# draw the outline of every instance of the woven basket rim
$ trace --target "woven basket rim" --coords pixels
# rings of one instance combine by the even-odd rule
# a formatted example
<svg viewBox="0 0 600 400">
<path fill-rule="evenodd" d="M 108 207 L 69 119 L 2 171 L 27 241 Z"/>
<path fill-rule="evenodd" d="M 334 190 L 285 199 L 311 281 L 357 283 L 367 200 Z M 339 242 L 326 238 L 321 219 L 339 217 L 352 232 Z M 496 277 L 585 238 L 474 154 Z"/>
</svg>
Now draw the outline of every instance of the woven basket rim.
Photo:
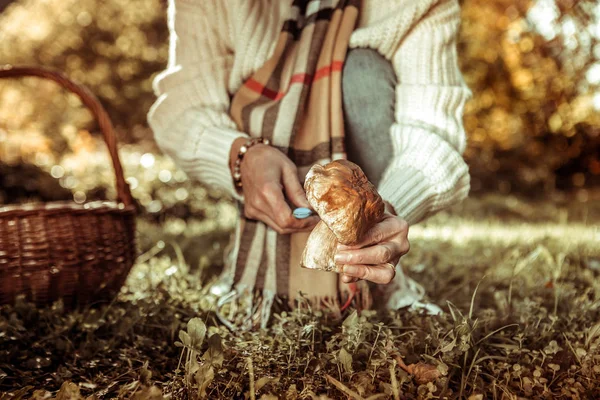
<svg viewBox="0 0 600 400">
<path fill-rule="evenodd" d="M 77 203 L 73 201 L 53 201 L 55 202 L 37 203 L 29 203 L 0 206 L 0 218 L 13 214 L 17 214 L 22 216 L 26 215 L 44 213 L 72 213 L 99 212 L 104 211 L 106 212 L 128 214 L 135 213 L 135 207 L 132 205 L 127 206 L 122 203 L 113 201 L 94 201 L 82 203 Z"/>
<path fill-rule="evenodd" d="M 0 204 L 0 300 L 0 304 L 12 303 L 18 294 L 24 294 L 38 305 L 47 305 L 59 298 L 63 298 L 68 308 L 114 299 L 135 262 L 137 254 L 136 238 L 137 206 L 125 177 L 118 153 L 117 140 L 110 117 L 102 104 L 88 88 L 71 80 L 60 71 L 36 66 L 13 66 L 0 64 L 0 78 L 38 77 L 53 81 L 71 93 L 78 96 L 94 117 L 102 134 L 110 156 L 115 177 L 116 201 L 90 201 L 78 203 L 73 200 L 16 204 Z"/>
</svg>

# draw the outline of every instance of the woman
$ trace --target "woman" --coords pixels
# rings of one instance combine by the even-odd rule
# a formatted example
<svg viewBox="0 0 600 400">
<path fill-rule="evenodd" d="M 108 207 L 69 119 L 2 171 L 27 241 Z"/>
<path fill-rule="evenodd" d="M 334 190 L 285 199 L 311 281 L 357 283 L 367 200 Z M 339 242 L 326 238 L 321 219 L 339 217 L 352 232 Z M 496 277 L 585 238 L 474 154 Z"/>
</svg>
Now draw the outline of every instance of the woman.
<svg viewBox="0 0 600 400">
<path fill-rule="evenodd" d="M 393 309 L 419 302 L 423 291 L 396 267 L 401 256 L 408 251 L 408 226 L 465 198 L 469 189 L 468 169 L 461 156 L 466 142 L 462 121 L 463 105 L 470 95 L 457 65 L 456 36 L 459 23 L 459 5 L 454 0 L 173 0 L 169 3 L 170 54 L 168 68 L 155 79 L 154 86 L 158 98 L 148 116 L 158 144 L 192 178 L 224 189 L 239 202 L 242 215 L 223 275 L 213 292 L 223 296 L 222 302 L 247 295 L 247 314 L 266 323 L 272 303 L 278 296 L 293 299 L 301 292 L 318 305 L 338 306 L 347 283 L 363 280 L 386 286 L 383 303 Z M 370 180 L 376 185 L 387 206 L 385 217 L 358 246 L 339 249 L 335 260 L 344 267 L 340 281 L 335 274 L 299 269 L 299 253 L 318 218 L 294 219 L 292 208 L 308 206 L 302 184 L 309 165 L 347 156 L 364 170 Z M 252 294 L 259 290 L 261 307 L 252 306 Z"/>
</svg>

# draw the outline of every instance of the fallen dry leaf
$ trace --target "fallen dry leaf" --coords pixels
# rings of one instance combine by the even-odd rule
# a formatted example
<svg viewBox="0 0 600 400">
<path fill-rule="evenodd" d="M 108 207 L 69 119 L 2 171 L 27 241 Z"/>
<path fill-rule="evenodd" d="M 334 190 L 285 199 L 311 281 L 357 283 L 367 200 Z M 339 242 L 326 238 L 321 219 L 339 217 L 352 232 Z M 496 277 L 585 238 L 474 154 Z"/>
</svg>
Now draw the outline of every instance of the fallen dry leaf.
<svg viewBox="0 0 600 400">
<path fill-rule="evenodd" d="M 161 389 L 156 386 L 144 386 L 140 391 L 136 392 L 132 399 L 133 400 L 163 400 L 164 398 Z"/>
<path fill-rule="evenodd" d="M 64 382 L 61 387 L 56 396 L 55 400 L 78 400 L 83 399 L 80 393 L 79 387 L 75 383 L 69 382 Z"/>
<path fill-rule="evenodd" d="M 431 382 L 435 380 L 441 376 L 441 372 L 437 368 L 437 366 L 420 362 L 416 364 L 412 364 L 408 366 L 408 372 L 414 376 L 417 383 L 421 384 L 425 384 Z"/>
<path fill-rule="evenodd" d="M 398 363 L 399 366 L 408 373 L 414 376 L 415 381 L 419 384 L 425 384 L 433 381 L 442 376 L 441 371 L 434 365 L 421 362 L 415 364 L 411 364 L 407 366 L 402 359 L 401 355 L 395 355 L 394 357 Z"/>
<path fill-rule="evenodd" d="M 483 400 L 483 394 L 475 394 L 470 396 L 469 396 L 468 400 Z"/>
</svg>

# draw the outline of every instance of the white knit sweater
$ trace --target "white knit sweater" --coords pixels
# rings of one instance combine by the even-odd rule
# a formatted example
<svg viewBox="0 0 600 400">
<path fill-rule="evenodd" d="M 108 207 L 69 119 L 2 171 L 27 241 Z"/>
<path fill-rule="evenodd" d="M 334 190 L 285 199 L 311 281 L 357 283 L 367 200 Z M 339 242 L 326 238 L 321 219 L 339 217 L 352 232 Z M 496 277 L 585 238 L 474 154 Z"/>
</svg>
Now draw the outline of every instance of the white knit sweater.
<svg viewBox="0 0 600 400">
<path fill-rule="evenodd" d="M 394 154 L 378 188 L 383 198 L 392 204 L 400 216 L 413 223 L 466 197 L 469 189 L 468 168 L 462 157 L 466 140 L 462 122 L 463 107 L 470 94 L 457 65 L 456 38 L 459 21 L 459 7 L 456 0 L 363 0 L 359 23 L 350 40 L 350 48 L 366 47 L 375 49 L 392 63 L 398 79 L 395 114 L 396 122 L 386 134 L 391 135 L 394 146 Z M 158 98 L 149 113 L 148 120 L 158 144 L 191 178 L 223 188 L 236 199 L 242 200 L 234 188 L 228 162 L 230 148 L 234 140 L 247 134 L 238 131 L 228 112 L 231 96 L 253 72 L 260 68 L 272 52 L 292 0 L 169 0 L 168 18 L 170 37 L 170 53 L 168 67 L 154 79 L 154 89 Z"/>
</svg>

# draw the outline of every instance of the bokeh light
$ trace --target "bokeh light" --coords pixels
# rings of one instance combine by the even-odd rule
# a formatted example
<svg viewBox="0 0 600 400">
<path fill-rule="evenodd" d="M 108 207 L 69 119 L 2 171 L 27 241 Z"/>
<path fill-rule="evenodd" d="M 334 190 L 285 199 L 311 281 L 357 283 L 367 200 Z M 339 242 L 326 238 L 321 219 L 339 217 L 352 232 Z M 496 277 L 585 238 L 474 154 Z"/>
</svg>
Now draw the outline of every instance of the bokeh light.
<svg viewBox="0 0 600 400">
<path fill-rule="evenodd" d="M 464 121 L 469 140 L 465 156 L 471 168 L 473 193 L 493 191 L 538 195 L 559 189 L 582 190 L 600 185 L 600 91 L 600 5 L 594 1 L 546 0 L 463 0 L 462 5 L 462 23 L 458 45 L 462 71 L 475 96 L 466 106 Z M 119 138 L 124 145 L 135 144 L 137 148 L 122 147 L 126 172 L 142 204 L 158 206 L 154 201 L 159 186 L 183 183 L 188 178 L 174 166 L 154 168 L 163 164 L 146 123 L 146 113 L 154 100 L 152 78 L 166 66 L 168 51 L 165 1 L 124 2 L 117 0 L 50 0 L 44 1 L 20 0 L 12 2 L 0 15 L 0 59 L 10 64 L 32 64 L 53 67 L 91 88 L 107 108 L 116 125 Z M 33 164 L 60 181 L 62 186 L 73 191 L 90 191 L 113 179 L 109 170 L 83 174 L 84 165 L 110 165 L 96 134 L 97 128 L 90 114 L 75 96 L 66 93 L 53 83 L 28 78 L 0 82 L 0 161 L 8 165 Z M 192 197 L 175 187 L 172 202 L 188 201 Z M 149 193 L 140 193 L 147 181 L 156 181 Z M 108 187 L 95 193 L 111 195 L 114 189 Z M 161 198 L 162 207 L 171 202 Z"/>
</svg>

